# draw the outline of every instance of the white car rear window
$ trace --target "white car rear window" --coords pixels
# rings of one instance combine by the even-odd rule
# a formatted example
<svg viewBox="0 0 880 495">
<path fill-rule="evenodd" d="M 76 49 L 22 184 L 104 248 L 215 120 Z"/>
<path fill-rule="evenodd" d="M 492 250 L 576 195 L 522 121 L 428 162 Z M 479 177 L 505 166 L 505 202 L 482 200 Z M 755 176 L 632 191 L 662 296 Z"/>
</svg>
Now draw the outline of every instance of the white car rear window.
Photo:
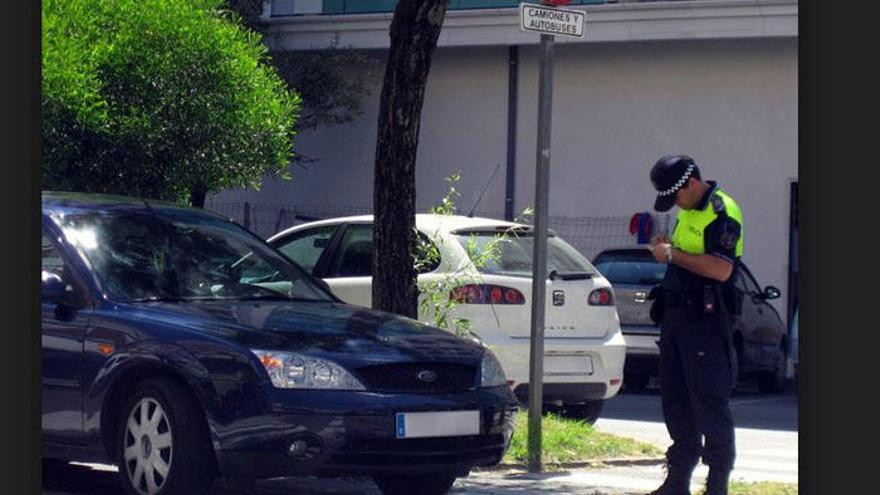
<svg viewBox="0 0 880 495">
<path fill-rule="evenodd" d="M 489 243 L 498 239 L 501 234 L 492 232 L 469 232 L 456 234 L 456 238 L 465 249 L 481 273 L 488 274 L 528 277 L 532 277 L 532 268 L 534 237 L 532 233 L 518 233 L 508 234 L 506 238 L 499 240 L 499 251 L 497 256 L 486 259 L 482 266 L 477 260 L 486 250 Z M 558 273 L 595 273 L 595 269 L 588 260 L 569 244 L 557 236 L 548 236 L 547 265 L 548 273 L 554 270 Z"/>
</svg>

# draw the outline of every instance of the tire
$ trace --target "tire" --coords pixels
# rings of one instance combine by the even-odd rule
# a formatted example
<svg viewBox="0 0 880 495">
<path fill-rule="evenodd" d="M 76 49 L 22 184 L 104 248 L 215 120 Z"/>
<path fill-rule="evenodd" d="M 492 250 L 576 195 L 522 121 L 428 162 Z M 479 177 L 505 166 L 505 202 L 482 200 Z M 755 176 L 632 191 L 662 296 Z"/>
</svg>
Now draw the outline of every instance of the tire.
<svg viewBox="0 0 880 495">
<path fill-rule="evenodd" d="M 208 492 L 216 472 L 213 451 L 200 405 L 193 399 L 186 388 L 175 380 L 163 377 L 147 379 L 137 386 L 132 394 L 126 398 L 118 420 L 116 452 L 119 475 L 126 493 L 133 495 L 146 495 L 203 494 Z"/>
<path fill-rule="evenodd" d="M 575 404 L 564 404 L 560 409 L 560 413 L 563 417 L 587 422 L 592 425 L 598 420 L 604 407 L 605 400 L 590 400 L 583 403 Z"/>
<path fill-rule="evenodd" d="M 438 474 L 414 475 L 376 475 L 373 477 L 374 481 L 384 495 L 410 495 L 417 493 L 420 495 L 442 495 L 448 493 L 456 479 L 456 475 L 445 473 L 436 473 Z"/>
<path fill-rule="evenodd" d="M 778 393 L 785 389 L 788 383 L 787 371 L 786 354 L 782 345 L 777 347 L 773 370 L 767 372 L 763 372 L 758 378 L 758 387 L 761 392 L 766 393 Z"/>
<path fill-rule="evenodd" d="M 627 390 L 633 392 L 641 392 L 645 390 L 650 381 L 651 375 L 646 372 L 630 372 L 624 374 L 624 384 Z"/>
<path fill-rule="evenodd" d="M 731 360 L 732 358 L 731 366 L 732 384 L 731 395 L 735 395 L 738 390 L 740 378 L 740 364 L 743 360 L 741 353 L 737 348 L 731 354 Z"/>
</svg>

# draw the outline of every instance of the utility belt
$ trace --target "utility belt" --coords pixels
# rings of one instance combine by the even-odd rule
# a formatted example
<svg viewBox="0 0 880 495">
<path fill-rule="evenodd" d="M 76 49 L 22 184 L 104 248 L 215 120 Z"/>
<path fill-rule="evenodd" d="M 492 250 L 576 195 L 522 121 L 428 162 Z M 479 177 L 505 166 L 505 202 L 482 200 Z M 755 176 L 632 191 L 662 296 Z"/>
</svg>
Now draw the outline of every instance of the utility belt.
<svg viewBox="0 0 880 495">
<path fill-rule="evenodd" d="M 679 291 L 673 292 L 667 291 L 665 295 L 665 302 L 668 307 L 691 307 L 703 304 L 703 293 L 699 291 Z"/>
<path fill-rule="evenodd" d="M 702 290 L 668 291 L 659 287 L 652 291 L 652 299 L 656 299 L 651 310 L 651 318 L 658 324 L 662 321 L 663 315 L 667 309 L 679 312 L 685 312 L 694 317 L 699 317 L 705 315 L 720 315 L 725 316 L 729 314 L 722 297 L 720 286 L 716 284 L 706 284 Z"/>
</svg>

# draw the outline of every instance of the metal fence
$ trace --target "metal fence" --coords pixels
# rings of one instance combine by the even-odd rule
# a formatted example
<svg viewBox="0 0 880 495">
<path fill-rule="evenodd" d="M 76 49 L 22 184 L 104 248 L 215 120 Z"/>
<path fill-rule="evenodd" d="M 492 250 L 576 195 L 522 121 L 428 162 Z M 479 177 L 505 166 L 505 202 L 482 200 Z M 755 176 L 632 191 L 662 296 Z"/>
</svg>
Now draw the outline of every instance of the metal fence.
<svg viewBox="0 0 880 495">
<path fill-rule="evenodd" d="M 372 213 L 372 209 L 367 207 L 315 205 L 289 205 L 266 203 L 236 202 L 216 202 L 208 201 L 205 208 L 214 211 L 239 223 L 261 237 L 266 238 L 288 227 L 315 220 L 321 219 Z M 602 250 L 607 248 L 637 245 L 637 236 L 630 231 L 632 216 L 578 217 L 550 215 L 549 225 L 558 235 L 576 248 L 586 257 L 591 259 Z M 654 214 L 653 219 L 654 231 L 670 231 L 670 214 Z M 475 216 L 491 218 L 503 218 L 503 214 L 491 211 L 478 211 Z"/>
</svg>

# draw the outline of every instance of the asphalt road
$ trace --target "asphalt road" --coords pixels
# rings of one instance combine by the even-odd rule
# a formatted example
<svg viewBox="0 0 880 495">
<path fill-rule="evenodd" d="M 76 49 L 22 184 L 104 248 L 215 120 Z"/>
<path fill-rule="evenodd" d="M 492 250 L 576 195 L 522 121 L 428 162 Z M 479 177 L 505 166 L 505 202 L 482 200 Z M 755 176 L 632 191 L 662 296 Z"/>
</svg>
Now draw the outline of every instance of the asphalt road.
<svg viewBox="0 0 880 495">
<path fill-rule="evenodd" d="M 732 477 L 749 481 L 765 480 L 798 483 L 798 397 L 791 392 L 776 394 L 762 394 L 744 384 L 730 402 L 736 428 L 736 440 L 737 456 Z M 596 428 L 607 432 L 651 442 L 665 449 L 671 442 L 663 422 L 659 390 L 650 387 L 646 392 L 636 394 L 624 392 L 607 402 L 601 418 L 596 423 Z M 704 476 L 706 471 L 705 465 L 697 469 L 697 476 Z"/>
</svg>

